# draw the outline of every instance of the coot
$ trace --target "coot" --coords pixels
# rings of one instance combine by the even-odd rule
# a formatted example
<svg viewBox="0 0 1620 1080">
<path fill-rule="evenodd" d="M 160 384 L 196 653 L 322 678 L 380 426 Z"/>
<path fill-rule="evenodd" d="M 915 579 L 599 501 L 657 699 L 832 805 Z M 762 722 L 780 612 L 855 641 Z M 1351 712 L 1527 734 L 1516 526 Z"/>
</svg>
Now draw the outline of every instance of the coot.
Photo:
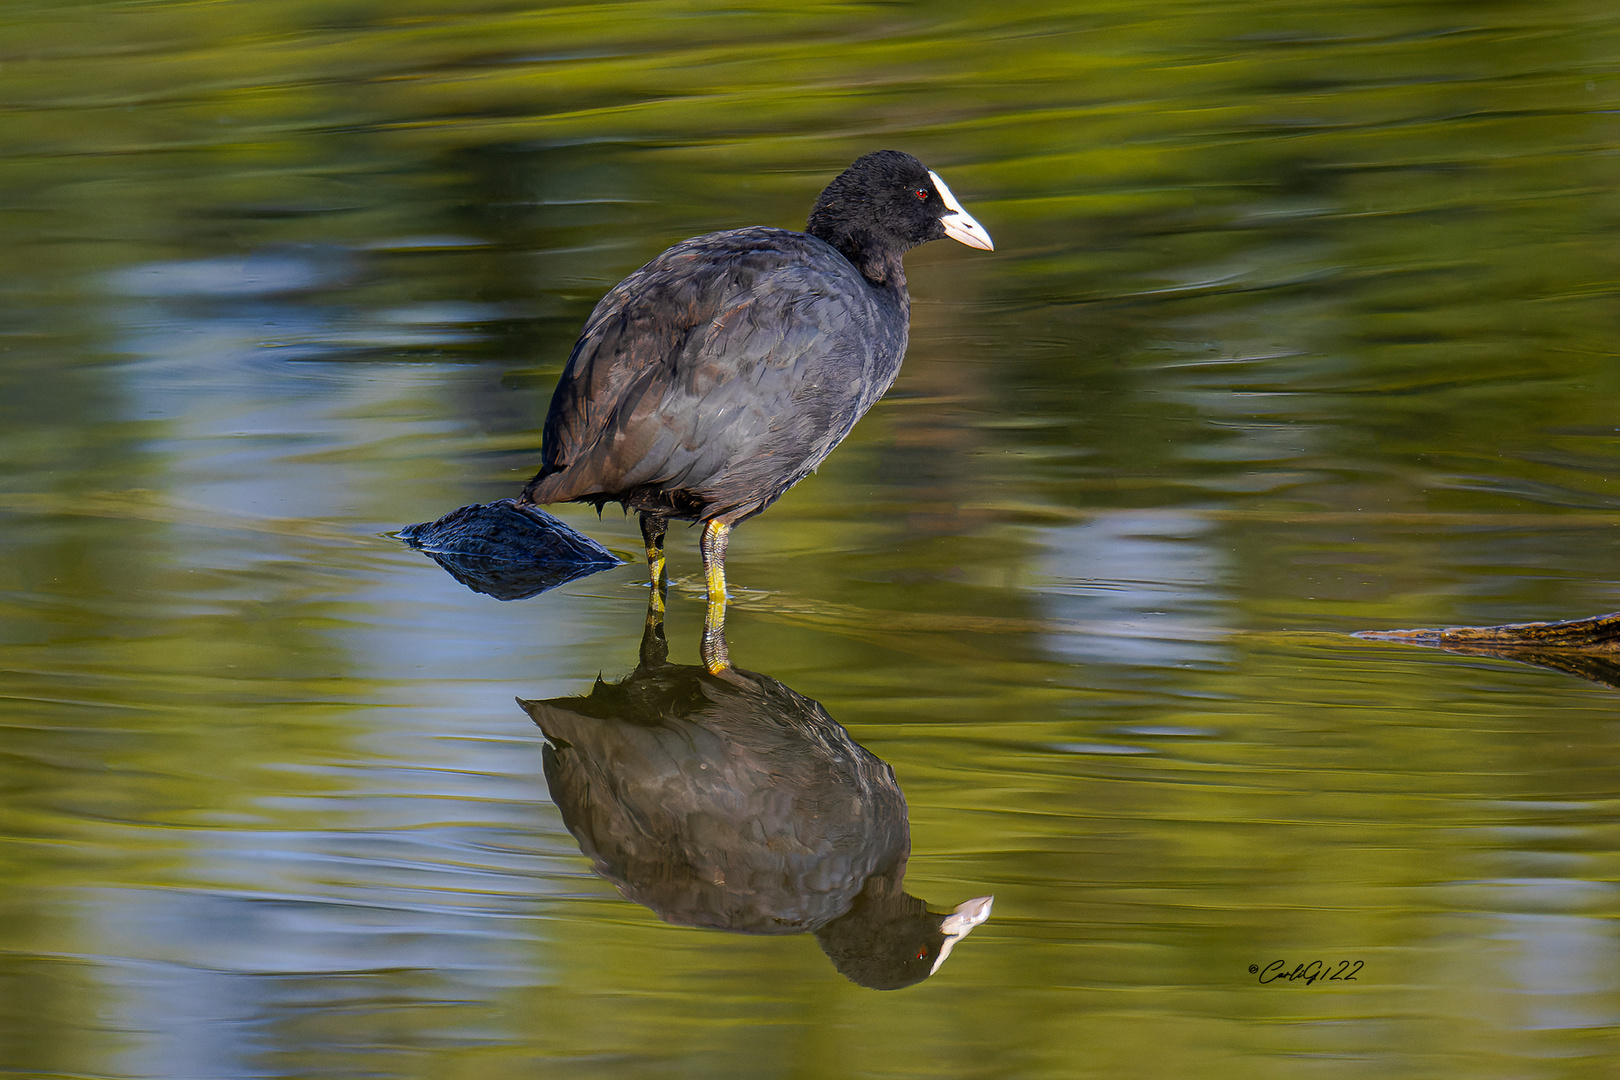
<svg viewBox="0 0 1620 1080">
<path fill-rule="evenodd" d="M 712 627 L 724 602 L 724 556 L 730 527 L 763 509 L 816 467 L 892 384 L 908 343 L 909 303 L 901 256 L 916 245 L 947 236 L 978 249 L 992 249 L 990 235 L 963 209 L 941 178 L 908 154 L 887 149 L 863 156 L 829 184 L 815 202 L 805 233 L 756 226 L 707 234 L 675 245 L 613 287 L 592 312 L 561 376 L 544 425 L 541 469 L 524 490 L 522 500 L 540 504 L 563 501 L 616 502 L 639 511 L 653 583 L 663 574 L 663 539 L 671 517 L 705 522 L 702 544 Z"/>
</svg>

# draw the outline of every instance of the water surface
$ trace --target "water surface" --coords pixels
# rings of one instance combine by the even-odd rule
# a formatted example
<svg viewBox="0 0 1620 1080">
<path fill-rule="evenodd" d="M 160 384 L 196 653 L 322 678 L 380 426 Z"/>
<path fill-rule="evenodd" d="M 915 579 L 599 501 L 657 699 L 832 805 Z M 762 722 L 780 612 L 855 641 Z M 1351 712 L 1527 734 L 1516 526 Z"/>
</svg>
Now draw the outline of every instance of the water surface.
<svg viewBox="0 0 1620 1080">
<path fill-rule="evenodd" d="M 1563 618 L 1619 609 L 1618 528 L 1620 17 L 1599 3 L 766 5 L 257 3 L 0 5 L 0 807 L 0 1072 L 37 1077 L 1318 1076 L 1563 1078 L 1600 1075 L 1620 1053 L 1620 719 L 1615 689 L 1549 670 L 1350 639 L 1349 630 Z M 997 239 L 993 255 L 937 243 L 912 254 L 913 342 L 900 382 L 820 471 L 734 535 L 731 657 L 814 701 L 895 772 L 911 816 L 907 889 L 940 907 L 993 892 L 995 913 L 921 986 L 880 994 L 845 981 L 808 937 L 749 937 L 668 926 L 594 873 L 546 793 L 539 732 L 513 700 L 581 695 L 635 667 L 646 602 L 634 520 L 574 507 L 562 515 L 632 561 L 526 602 L 473 595 L 389 533 L 515 491 L 535 468 L 545 403 L 581 321 L 608 286 L 677 239 L 738 224 L 799 225 L 817 191 L 856 155 L 891 145 L 922 156 Z M 694 531 L 672 530 L 671 659 L 696 663 L 702 594 Z M 1275 960 L 1356 978 L 1260 982 Z"/>
</svg>

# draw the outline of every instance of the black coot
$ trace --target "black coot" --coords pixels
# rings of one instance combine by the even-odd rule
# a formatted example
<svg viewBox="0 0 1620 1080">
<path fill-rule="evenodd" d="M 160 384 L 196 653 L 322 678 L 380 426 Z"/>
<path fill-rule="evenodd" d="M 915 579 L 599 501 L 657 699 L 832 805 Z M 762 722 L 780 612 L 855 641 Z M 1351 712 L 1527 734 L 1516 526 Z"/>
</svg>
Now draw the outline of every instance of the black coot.
<svg viewBox="0 0 1620 1080">
<path fill-rule="evenodd" d="M 547 737 L 544 765 L 551 796 L 585 855 L 628 898 L 649 907 L 670 923 L 756 934 L 812 933 L 840 971 L 860 984 L 886 990 L 915 983 L 936 971 L 957 941 L 990 915 L 991 897 L 969 900 L 948 913 L 933 912 L 901 887 L 910 848 L 905 800 L 888 765 L 861 746 L 818 704 L 767 676 L 728 667 L 721 671 L 665 663 L 660 625 L 651 620 L 638 670 L 617 685 L 598 682 L 590 696 L 520 702 Z"/>
<path fill-rule="evenodd" d="M 541 469 L 521 497 L 536 504 L 564 501 L 617 502 L 639 511 L 654 584 L 661 579 L 665 530 L 671 517 L 705 522 L 702 546 L 713 623 L 724 600 L 723 562 L 729 528 L 766 507 L 818 465 L 893 382 L 908 344 L 909 300 L 901 258 L 912 247 L 947 236 L 973 247 L 991 249 L 990 236 L 958 203 L 944 182 L 907 153 L 889 150 L 863 156 L 832 182 L 815 202 L 805 233 L 763 226 L 724 231 L 680 242 L 626 278 L 601 300 L 584 326 L 555 392 L 544 427 Z"/>
</svg>

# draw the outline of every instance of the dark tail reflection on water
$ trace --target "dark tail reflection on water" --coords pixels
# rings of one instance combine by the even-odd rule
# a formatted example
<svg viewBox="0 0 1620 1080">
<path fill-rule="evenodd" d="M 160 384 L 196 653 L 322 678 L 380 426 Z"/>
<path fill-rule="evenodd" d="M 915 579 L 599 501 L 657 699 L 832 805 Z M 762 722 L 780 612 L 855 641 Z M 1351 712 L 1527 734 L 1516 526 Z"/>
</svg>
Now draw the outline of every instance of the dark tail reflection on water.
<svg viewBox="0 0 1620 1080">
<path fill-rule="evenodd" d="M 820 705 L 767 676 L 728 667 L 670 665 L 661 622 L 650 612 L 637 670 L 615 685 L 598 681 L 589 696 L 520 702 L 546 736 L 545 776 L 566 824 L 600 875 L 671 923 L 753 934 L 812 933 L 841 973 L 863 986 L 891 990 L 916 983 L 937 971 L 957 941 L 990 915 L 991 896 L 969 900 L 947 914 L 936 913 L 901 888 L 910 848 L 906 803 L 890 767 L 858 744 Z"/>
</svg>

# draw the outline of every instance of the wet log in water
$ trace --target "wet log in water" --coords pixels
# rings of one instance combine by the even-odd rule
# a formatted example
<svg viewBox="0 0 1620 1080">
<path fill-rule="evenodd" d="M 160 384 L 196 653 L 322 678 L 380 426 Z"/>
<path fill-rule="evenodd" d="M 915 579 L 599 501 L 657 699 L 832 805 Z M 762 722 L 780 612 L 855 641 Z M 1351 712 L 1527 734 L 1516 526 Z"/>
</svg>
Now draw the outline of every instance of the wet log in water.
<svg viewBox="0 0 1620 1080">
<path fill-rule="evenodd" d="M 621 560 L 596 542 L 540 508 L 504 498 L 493 503 L 464 506 L 435 521 L 405 527 L 396 535 L 408 545 L 426 553 L 466 587 L 502 600 L 525 599 L 574 580 L 621 564 Z"/>
<path fill-rule="evenodd" d="M 1620 612 L 1574 620 L 1507 624 L 1493 626 L 1429 629 L 1360 631 L 1353 636 L 1367 640 L 1388 641 L 1438 648 L 1454 653 L 1512 660 L 1562 671 L 1620 689 Z"/>
</svg>

